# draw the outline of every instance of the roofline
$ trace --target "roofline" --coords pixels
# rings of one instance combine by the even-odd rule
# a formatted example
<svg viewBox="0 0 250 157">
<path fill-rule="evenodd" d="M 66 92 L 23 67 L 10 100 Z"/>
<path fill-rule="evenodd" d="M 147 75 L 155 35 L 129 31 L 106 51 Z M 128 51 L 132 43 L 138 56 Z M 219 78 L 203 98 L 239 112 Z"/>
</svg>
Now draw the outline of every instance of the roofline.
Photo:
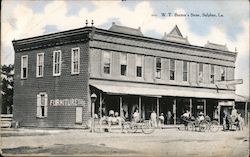
<svg viewBox="0 0 250 157">
<path fill-rule="evenodd" d="M 58 32 L 44 35 L 34 37 L 21 39 L 17 40 L 12 40 L 13 44 L 19 44 L 17 45 L 27 44 L 31 43 L 38 42 L 50 39 L 53 39 L 70 36 L 75 34 L 76 35 L 82 33 L 89 33 L 95 28 L 95 33 L 100 33 L 111 34 L 117 36 L 121 36 L 135 39 L 157 42 L 157 43 L 174 45 L 184 47 L 196 49 L 216 52 L 225 53 L 223 54 L 237 55 L 237 52 L 221 50 L 217 49 L 209 48 L 202 46 L 193 45 L 184 43 L 180 43 L 171 41 L 168 41 L 161 39 L 154 38 L 145 36 L 141 36 L 116 32 L 104 29 L 94 27 L 82 27 L 84 28 L 73 29 L 65 31 Z"/>
<path fill-rule="evenodd" d="M 82 33 L 88 33 L 92 31 L 92 27 L 82 27 L 84 28 L 73 29 L 59 32 L 47 34 L 46 35 L 42 35 L 28 38 L 25 38 L 17 40 L 13 40 L 12 42 L 18 44 L 26 44 L 36 42 L 38 42 L 50 39 L 54 39 L 62 37 L 67 37 L 69 35 L 73 35 L 71 34 L 76 35 Z"/>
<path fill-rule="evenodd" d="M 116 32 L 110 31 L 103 29 L 98 28 L 95 30 L 97 30 L 102 33 L 112 34 L 115 35 L 128 37 L 137 39 L 144 40 L 152 41 L 160 43 L 167 43 L 173 45 L 188 47 L 189 48 L 200 49 L 218 52 L 232 55 L 236 55 L 238 53 L 231 51 L 227 51 L 216 49 L 209 48 L 201 46 L 193 45 L 184 43 L 180 43 L 171 41 L 167 41 L 162 39 L 160 39 L 144 36 L 140 36 L 128 34 Z"/>
</svg>

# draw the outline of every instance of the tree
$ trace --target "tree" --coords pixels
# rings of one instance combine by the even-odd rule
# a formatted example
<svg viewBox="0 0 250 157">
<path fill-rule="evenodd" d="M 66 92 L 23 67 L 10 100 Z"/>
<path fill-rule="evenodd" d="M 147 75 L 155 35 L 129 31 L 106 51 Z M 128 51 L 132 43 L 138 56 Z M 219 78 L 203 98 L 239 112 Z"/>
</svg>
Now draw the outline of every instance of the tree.
<svg viewBox="0 0 250 157">
<path fill-rule="evenodd" d="M 14 65 L 10 65 L 5 65 L 1 66 L 1 92 L 2 100 L 1 113 L 12 113 L 13 99 L 13 90 L 14 84 L 13 80 L 14 72 Z"/>
</svg>

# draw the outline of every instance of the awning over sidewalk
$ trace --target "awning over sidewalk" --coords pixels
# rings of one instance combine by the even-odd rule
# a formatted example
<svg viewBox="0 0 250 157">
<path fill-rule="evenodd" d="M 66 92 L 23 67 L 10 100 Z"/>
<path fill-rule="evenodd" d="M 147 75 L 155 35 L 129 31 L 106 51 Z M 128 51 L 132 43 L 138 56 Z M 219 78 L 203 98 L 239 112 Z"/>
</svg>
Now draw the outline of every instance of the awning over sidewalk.
<svg viewBox="0 0 250 157">
<path fill-rule="evenodd" d="M 123 95 L 126 94 L 133 95 L 152 96 L 158 97 L 165 96 L 184 97 L 188 97 L 205 98 L 224 99 L 235 99 L 235 94 L 215 93 L 208 92 L 204 92 L 188 90 L 178 90 L 159 88 L 153 88 L 141 87 L 125 86 L 121 85 L 117 86 L 118 85 L 113 85 L 95 84 L 91 83 L 91 85 L 95 87 L 104 92 L 112 94 L 119 94 Z"/>
<path fill-rule="evenodd" d="M 246 97 L 239 95 L 235 94 L 235 101 L 238 102 L 248 102 L 249 101 Z"/>
</svg>

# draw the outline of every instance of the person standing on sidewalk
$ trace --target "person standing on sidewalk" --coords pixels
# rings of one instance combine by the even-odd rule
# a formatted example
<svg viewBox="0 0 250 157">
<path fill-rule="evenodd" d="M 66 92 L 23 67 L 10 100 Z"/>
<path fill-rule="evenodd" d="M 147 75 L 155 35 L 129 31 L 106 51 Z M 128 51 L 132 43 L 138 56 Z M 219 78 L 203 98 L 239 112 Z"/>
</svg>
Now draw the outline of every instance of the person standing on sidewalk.
<svg viewBox="0 0 250 157">
<path fill-rule="evenodd" d="M 172 116 L 172 114 L 170 110 L 167 112 L 167 124 L 171 124 Z"/>
<path fill-rule="evenodd" d="M 153 127 L 157 127 L 157 122 L 156 118 L 157 116 L 154 110 L 151 114 L 150 118 L 152 122 Z"/>
<path fill-rule="evenodd" d="M 159 118 L 159 127 L 162 129 L 164 125 L 165 117 L 164 119 L 164 114 L 162 112 Z"/>
</svg>

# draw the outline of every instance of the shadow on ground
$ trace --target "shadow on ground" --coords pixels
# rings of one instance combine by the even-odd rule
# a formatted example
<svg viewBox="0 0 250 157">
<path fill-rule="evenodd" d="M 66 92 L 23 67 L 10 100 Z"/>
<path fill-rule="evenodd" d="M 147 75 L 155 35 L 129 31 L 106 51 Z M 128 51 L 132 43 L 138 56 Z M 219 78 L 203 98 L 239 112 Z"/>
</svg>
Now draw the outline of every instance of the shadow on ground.
<svg viewBox="0 0 250 157">
<path fill-rule="evenodd" d="M 46 153 L 47 154 L 58 155 L 63 154 L 61 155 L 78 154 L 101 154 L 105 155 L 120 154 L 136 154 L 137 152 L 125 149 L 120 149 L 108 147 L 102 146 L 104 145 L 99 146 L 87 144 L 77 144 L 61 145 L 55 144 L 55 145 L 49 148 L 37 147 L 21 147 L 5 149 L 2 149 L 3 154 L 42 154 Z"/>
</svg>

